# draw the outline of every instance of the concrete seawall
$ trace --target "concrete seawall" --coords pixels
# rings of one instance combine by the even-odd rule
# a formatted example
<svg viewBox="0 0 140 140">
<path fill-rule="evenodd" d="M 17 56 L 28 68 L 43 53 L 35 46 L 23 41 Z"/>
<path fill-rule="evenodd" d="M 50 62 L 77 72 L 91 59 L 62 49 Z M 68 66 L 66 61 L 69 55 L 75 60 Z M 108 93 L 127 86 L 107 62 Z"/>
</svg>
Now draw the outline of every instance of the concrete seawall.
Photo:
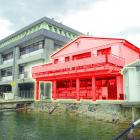
<svg viewBox="0 0 140 140">
<path fill-rule="evenodd" d="M 34 101 L 33 99 L 23 99 L 21 100 L 0 100 L 0 111 L 12 110 L 19 109 L 26 109 L 30 107 L 32 103 L 33 105 Z"/>
<path fill-rule="evenodd" d="M 127 103 L 120 102 L 114 103 L 116 102 L 98 102 L 94 103 L 88 102 L 82 102 L 64 101 L 59 101 L 55 102 L 49 101 L 41 101 L 39 102 L 35 102 L 34 105 L 33 103 L 31 108 L 36 111 L 42 112 L 46 112 L 50 114 L 59 114 L 66 113 L 70 115 L 76 115 L 83 116 L 92 117 L 98 120 L 107 121 L 105 122 L 121 123 L 125 123 L 131 122 L 139 118 L 140 118 L 140 104 L 135 104 L 131 105 Z"/>
</svg>

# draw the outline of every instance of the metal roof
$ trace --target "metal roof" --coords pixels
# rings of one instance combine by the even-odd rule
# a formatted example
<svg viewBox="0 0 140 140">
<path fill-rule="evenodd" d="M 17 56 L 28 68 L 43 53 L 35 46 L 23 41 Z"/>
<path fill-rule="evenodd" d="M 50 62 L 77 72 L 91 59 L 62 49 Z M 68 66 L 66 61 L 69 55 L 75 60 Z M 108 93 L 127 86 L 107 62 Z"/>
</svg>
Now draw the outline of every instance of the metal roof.
<svg viewBox="0 0 140 140">
<path fill-rule="evenodd" d="M 40 36 L 45 37 L 58 41 L 62 42 L 66 42 L 71 41 L 66 37 L 58 34 L 45 29 L 42 29 L 29 35 L 13 43 L 6 46 L 6 49 L 12 48 L 18 45 L 19 44 L 21 44 L 27 41 L 37 37 Z M 1 48 L 0 47 L 0 52 L 3 52 L 5 49 L 5 47 Z"/>
<path fill-rule="evenodd" d="M 67 26 L 62 24 L 62 23 L 57 22 L 53 19 L 51 19 L 47 17 L 44 17 L 40 19 L 27 26 L 16 32 L 1 40 L 0 39 L 0 44 L 12 38 L 13 37 L 14 37 L 20 34 L 34 26 L 39 24 L 43 22 L 47 22 L 49 24 L 53 25 L 57 27 L 65 30 L 75 34 L 77 35 L 81 35 L 84 33 L 78 32 L 78 31 Z"/>
<path fill-rule="evenodd" d="M 129 69 L 136 67 L 140 67 L 140 59 L 137 60 L 127 65 L 122 69 L 121 73 L 123 74 Z"/>
</svg>

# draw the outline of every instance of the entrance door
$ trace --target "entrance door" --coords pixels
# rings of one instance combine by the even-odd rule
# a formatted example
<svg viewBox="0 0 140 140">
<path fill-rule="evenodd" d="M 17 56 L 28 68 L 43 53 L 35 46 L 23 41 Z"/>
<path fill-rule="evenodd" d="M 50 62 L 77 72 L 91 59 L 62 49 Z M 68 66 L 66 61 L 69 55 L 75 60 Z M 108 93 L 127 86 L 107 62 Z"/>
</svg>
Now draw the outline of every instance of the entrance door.
<svg viewBox="0 0 140 140">
<path fill-rule="evenodd" d="M 116 79 L 114 78 L 110 79 L 108 81 L 108 99 L 115 100 L 113 99 L 117 99 L 117 92 Z"/>
<path fill-rule="evenodd" d="M 116 78 L 114 77 L 108 77 L 110 78 L 104 77 L 106 78 L 98 78 L 96 81 L 96 99 L 111 100 L 116 100 L 117 98 L 117 93 Z"/>
</svg>

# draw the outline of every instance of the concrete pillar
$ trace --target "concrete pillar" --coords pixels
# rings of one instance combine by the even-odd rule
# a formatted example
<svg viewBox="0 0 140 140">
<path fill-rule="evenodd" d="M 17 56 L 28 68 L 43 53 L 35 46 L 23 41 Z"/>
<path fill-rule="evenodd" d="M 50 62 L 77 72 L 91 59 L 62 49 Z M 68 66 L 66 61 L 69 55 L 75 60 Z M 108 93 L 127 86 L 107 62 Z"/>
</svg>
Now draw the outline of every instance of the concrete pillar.
<svg viewBox="0 0 140 140">
<path fill-rule="evenodd" d="M 19 55 L 20 51 L 19 53 L 19 47 L 15 47 L 17 48 L 14 48 L 13 54 L 14 52 L 14 63 L 13 67 L 14 65 L 13 70 L 13 79 L 15 82 L 18 78 L 19 74 L 19 67 L 17 63 L 15 62 L 19 59 L 20 53 Z"/>
<path fill-rule="evenodd" d="M 123 76 L 119 75 L 120 76 L 116 76 L 116 80 L 117 92 L 117 100 L 121 99 L 121 97 L 124 93 L 123 88 Z"/>
<path fill-rule="evenodd" d="M 2 64 L 3 63 L 2 54 L 0 54 L 0 64 Z"/>
<path fill-rule="evenodd" d="M 57 95 L 56 90 L 56 81 L 55 79 L 52 83 L 52 97 L 55 101 L 57 97 L 56 93 Z"/>
<path fill-rule="evenodd" d="M 137 80 L 138 76 L 137 78 L 137 72 L 136 67 L 130 67 L 128 70 L 128 83 L 129 81 L 128 86 L 129 90 L 128 88 L 128 93 L 124 93 L 127 94 L 127 98 L 128 96 L 127 100 L 130 101 L 139 101 L 138 96 L 138 92 L 137 87 L 138 89 L 137 84 Z"/>
<path fill-rule="evenodd" d="M 13 83 L 16 83 L 12 85 L 11 83 L 12 88 L 12 92 L 14 95 L 15 100 L 17 97 L 18 99 L 18 90 L 19 92 L 18 86 L 16 82 Z"/>
<path fill-rule="evenodd" d="M 35 101 L 39 101 L 40 99 L 40 93 L 39 89 L 40 91 L 39 86 L 39 81 L 36 81 L 35 86 L 35 97 L 34 95 Z"/>
<path fill-rule="evenodd" d="M 44 44 L 44 60 L 45 58 L 44 63 L 46 63 L 50 61 L 50 57 L 54 50 L 54 40 L 53 40 L 46 38 Z"/>
<path fill-rule="evenodd" d="M 0 65 L 3 63 L 2 54 L 0 54 Z M 0 81 L 2 76 L 1 75 L 1 68 L 0 71 Z"/>
<path fill-rule="evenodd" d="M 51 60 L 51 58 L 50 57 L 54 50 L 54 40 L 53 40 L 46 38 L 44 41 L 44 55 L 43 53 L 44 57 L 44 64 L 50 62 Z M 44 83 L 43 94 L 47 97 L 45 98 L 50 98 L 50 93 L 51 89 L 49 88 L 51 88 L 51 84 L 49 83 Z"/>
<path fill-rule="evenodd" d="M 2 59 L 2 54 L 0 54 L 0 65 L 1 65 L 3 60 Z M 1 79 L 1 69 L 0 71 L 0 81 Z"/>
<path fill-rule="evenodd" d="M 95 77 L 93 75 L 92 80 L 92 100 L 95 101 L 96 101 L 96 88 L 95 81 Z"/>
<path fill-rule="evenodd" d="M 13 65 L 13 81 L 14 85 L 13 83 L 14 86 L 12 86 L 12 93 L 14 93 L 16 97 L 17 95 L 18 97 L 18 85 L 17 81 L 19 74 L 19 68 L 17 63 L 16 62 L 19 58 L 20 55 L 19 48 L 18 46 L 14 48 L 13 53 L 13 57 L 14 55 L 13 60 L 14 58 Z"/>
<path fill-rule="evenodd" d="M 80 82 L 79 78 L 76 78 L 76 96 L 77 94 L 76 98 L 78 102 L 80 99 L 80 95 L 79 97 L 80 91 Z"/>
<path fill-rule="evenodd" d="M 132 122 L 134 122 L 139 119 L 139 114 L 140 116 L 139 110 L 140 109 L 134 106 L 133 105 L 131 109 L 132 111 Z"/>
<path fill-rule="evenodd" d="M 1 72 L 1 68 L 0 70 L 0 82 L 2 77 Z"/>
</svg>

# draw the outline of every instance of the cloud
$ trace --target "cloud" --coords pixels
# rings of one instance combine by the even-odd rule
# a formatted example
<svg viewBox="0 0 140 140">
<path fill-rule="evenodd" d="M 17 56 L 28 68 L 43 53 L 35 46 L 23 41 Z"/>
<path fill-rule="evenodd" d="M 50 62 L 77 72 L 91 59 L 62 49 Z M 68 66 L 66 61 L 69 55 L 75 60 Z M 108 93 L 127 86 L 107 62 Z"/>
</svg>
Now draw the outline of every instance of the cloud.
<svg viewBox="0 0 140 140">
<path fill-rule="evenodd" d="M 92 0 L 70 0 L 13 0 L 15 1 L 3 0 L 5 1 L 1 2 L 0 9 L 0 17 L 2 17 L 10 20 L 10 22 L 14 23 L 16 26 L 16 28 L 21 28 L 21 26 L 23 26 L 35 20 L 45 16 L 53 17 L 56 19 L 60 19 L 62 15 L 66 15 L 72 11 L 77 11 L 85 9 L 90 7 L 90 3 L 94 4 L 97 0 L 92 1 Z"/>
<path fill-rule="evenodd" d="M 53 17 L 55 20 L 60 21 L 64 24 L 69 26 L 82 32 L 86 33 L 88 32 L 94 36 L 109 37 L 125 38 L 126 39 L 133 38 L 132 43 L 135 42 L 140 45 L 139 37 L 140 33 L 139 26 L 140 28 L 140 18 L 139 20 L 140 7 L 139 9 L 140 1 L 138 0 L 70 0 L 15 0 L 13 1 L 5 0 L 0 4 L 0 17 L 7 20 L 9 24 L 5 25 L 5 32 L 11 30 L 15 31 L 27 25 L 44 16 Z M 0 37 L 3 36 L 1 32 Z M 1 25 L 0 28 L 1 31 Z"/>
<path fill-rule="evenodd" d="M 138 17 L 138 13 L 140 13 L 140 7 L 139 9 L 140 1 L 138 0 L 108 0 L 104 1 L 100 1 L 95 4 L 92 8 L 75 13 L 63 17 L 64 24 L 65 23 L 73 26 L 77 25 L 75 26 L 80 30 L 85 31 L 83 32 L 89 31 L 93 33 L 94 34 L 101 34 L 116 33 L 124 30 L 131 27 L 140 25 L 140 21 Z"/>
<path fill-rule="evenodd" d="M 12 25 L 12 23 L 7 20 L 3 19 L 0 19 L 0 38 L 4 38 L 4 37 L 9 35 L 13 32 L 12 31 L 10 28 Z"/>
<path fill-rule="evenodd" d="M 138 36 L 140 36 L 140 21 L 138 13 L 140 13 L 140 7 L 139 9 L 140 1 L 138 0 L 105 0 L 103 1 L 99 1 L 94 5 L 88 9 L 75 13 L 74 12 L 66 16 L 65 17 L 64 15 L 62 20 L 64 24 L 68 24 L 67 25 L 77 29 L 85 33 L 90 32 L 93 36 L 112 37 L 124 37 L 125 39 L 134 37 L 138 40 Z M 140 47 L 140 41 L 137 41 L 138 42 Z M 132 42 L 133 44 L 133 39 Z"/>
<path fill-rule="evenodd" d="M 31 23 L 45 16 L 52 18 L 52 16 L 55 20 L 59 21 L 63 21 L 61 19 L 65 14 L 65 16 L 75 11 L 75 12 L 90 8 L 90 6 L 95 4 L 97 0 L 75 0 L 51 0 L 13 0 L 15 1 L 7 0 L 0 0 L 0 21 L 1 19 L 5 19 L 10 23 L 12 23 L 12 26 L 10 26 L 10 29 L 14 31 L 14 32 Z M 5 33 L 0 32 L 0 39 L 2 36 L 3 38 Z M 9 26 L 6 30 L 8 31 L 9 30 Z M 0 25 L 0 31 L 2 27 Z M 4 25 L 7 26 L 7 25 L 8 24 Z"/>
</svg>

